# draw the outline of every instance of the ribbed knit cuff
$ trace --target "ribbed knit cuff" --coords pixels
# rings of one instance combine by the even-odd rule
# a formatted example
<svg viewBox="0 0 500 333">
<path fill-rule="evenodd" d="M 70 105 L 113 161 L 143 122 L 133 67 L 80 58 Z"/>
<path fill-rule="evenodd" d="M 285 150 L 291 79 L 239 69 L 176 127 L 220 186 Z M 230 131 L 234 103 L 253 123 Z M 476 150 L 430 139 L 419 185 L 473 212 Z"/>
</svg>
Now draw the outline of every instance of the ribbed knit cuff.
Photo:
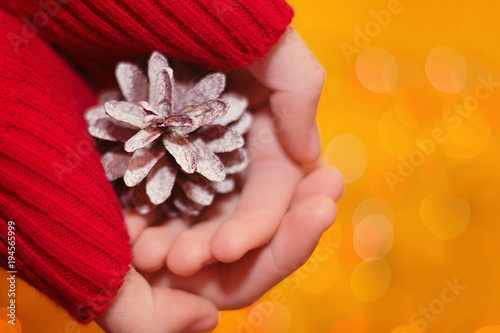
<svg viewBox="0 0 500 333">
<path fill-rule="evenodd" d="M 125 227 L 119 201 L 106 177 L 92 139 L 88 134 L 82 112 L 95 102 L 95 96 L 78 75 L 40 38 L 33 36 L 17 51 L 12 44 L 12 38 L 23 35 L 23 26 L 20 21 L 0 11 L 0 106 L 0 234 L 6 234 L 8 221 L 15 223 L 15 269 L 18 275 L 60 305 L 81 322 L 88 323 L 107 308 L 123 282 L 131 261 L 131 253 L 128 234 Z M 11 270 L 7 265 L 7 240 L 2 238 L 0 260 L 2 267 Z"/>
<path fill-rule="evenodd" d="M 0 3 L 6 9 L 24 20 L 26 27 L 36 30 L 43 37 L 77 60 L 82 58 L 112 66 L 118 61 L 149 55 L 153 50 L 158 50 L 170 57 L 176 58 L 200 64 L 213 69 L 226 70 L 245 66 L 260 58 L 276 43 L 293 18 L 293 9 L 283 0 L 106 0 L 8 0 Z"/>
</svg>

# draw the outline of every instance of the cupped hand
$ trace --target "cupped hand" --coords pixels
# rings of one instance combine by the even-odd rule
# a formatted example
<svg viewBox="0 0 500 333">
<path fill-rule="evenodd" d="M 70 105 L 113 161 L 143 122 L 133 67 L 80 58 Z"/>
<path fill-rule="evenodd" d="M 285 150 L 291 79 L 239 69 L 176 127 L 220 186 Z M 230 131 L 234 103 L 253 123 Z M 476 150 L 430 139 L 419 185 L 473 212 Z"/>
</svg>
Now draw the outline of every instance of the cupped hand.
<svg viewBox="0 0 500 333">
<path fill-rule="evenodd" d="M 202 217 L 211 222 L 201 224 L 180 237 L 169 251 L 168 266 L 176 273 L 186 275 L 193 273 L 204 265 L 215 261 L 232 262 L 242 257 L 245 253 L 270 241 L 276 232 L 284 214 L 289 210 L 294 191 L 304 176 L 305 161 L 311 161 L 308 166 L 315 165 L 320 148 L 315 117 L 324 78 L 323 70 L 307 47 L 293 30 L 289 29 L 276 46 L 261 60 L 253 64 L 246 70 L 237 70 L 229 73 L 228 88 L 247 96 L 250 102 L 250 110 L 260 109 L 262 113 L 267 113 L 267 123 L 261 126 L 254 124 L 249 139 L 249 149 L 252 161 L 243 190 L 233 206 L 231 213 L 221 214 L 206 214 Z M 320 171 L 333 181 L 318 184 L 317 194 L 321 194 L 323 189 L 328 192 L 338 193 L 330 197 L 337 199 L 342 190 L 341 179 L 336 172 L 321 166 Z M 161 260 L 166 254 L 167 248 L 152 258 L 149 251 L 136 251 L 138 264 L 141 269 L 152 270 L 159 269 L 162 264 Z M 137 247 L 138 249 L 152 247 L 148 237 L 144 237 Z M 134 227 L 138 234 L 145 225 L 140 223 Z M 310 132 L 314 132 L 314 144 L 309 144 Z M 146 233 L 155 234 L 156 230 L 151 230 Z M 208 212 L 218 211 L 217 207 Z M 192 247 L 192 242 L 198 245 Z"/>
<path fill-rule="evenodd" d="M 126 220 L 133 241 L 134 265 L 155 288 L 178 289 L 208 298 L 220 309 L 232 309 L 250 304 L 304 263 L 315 248 L 322 233 L 334 222 L 336 215 L 335 201 L 341 196 L 343 187 L 341 179 L 337 172 L 324 166 L 318 162 L 306 168 L 298 166 L 283 149 L 275 134 L 269 109 L 263 107 L 255 115 L 254 125 L 249 134 L 249 148 L 253 157 L 247 179 L 240 193 L 223 196 L 200 217 L 200 221 L 191 226 L 180 218 L 157 222 L 154 216 L 152 222 L 137 215 L 129 214 Z"/>
<path fill-rule="evenodd" d="M 98 320 L 101 326 L 113 332 L 165 331 L 172 332 L 204 331 L 213 327 L 217 321 L 216 309 L 232 309 L 249 305 L 305 262 L 316 246 L 322 233 L 334 222 L 336 215 L 335 201 L 342 195 L 343 185 L 339 174 L 316 160 L 320 148 L 315 119 L 316 110 L 324 78 L 322 69 L 297 35 L 291 29 L 267 56 L 244 71 L 235 71 L 230 76 L 229 84 L 249 97 L 251 107 L 256 108 L 254 123 L 248 135 L 248 144 L 251 160 L 241 191 L 220 197 L 193 225 L 180 218 L 166 220 L 159 215 L 140 216 L 130 211 L 126 212 L 126 222 L 131 236 L 134 255 L 133 266 L 119 294 L 104 316 Z"/>
<path fill-rule="evenodd" d="M 171 271 L 179 275 L 190 275 L 207 265 L 217 261 L 228 263 L 237 261 L 248 252 L 268 244 L 275 236 L 286 214 L 291 214 L 295 205 L 305 198 L 320 196 L 318 206 L 320 211 L 326 197 L 332 202 L 339 198 L 343 189 L 342 180 L 337 172 L 317 162 L 307 167 L 301 166 L 292 161 L 279 142 L 276 135 L 268 106 L 255 113 L 255 120 L 248 137 L 248 144 L 251 160 L 246 179 L 241 190 L 235 194 L 218 198 L 215 203 L 201 215 L 197 223 L 191 226 L 181 220 L 165 221 L 151 226 L 141 218 L 127 219 L 128 228 L 135 243 L 133 247 L 135 267 L 143 271 L 155 272 L 166 264 Z M 333 223 L 334 217 L 329 223 Z"/>
<path fill-rule="evenodd" d="M 314 250 L 323 232 L 334 222 L 336 215 L 335 201 L 342 195 L 342 184 L 339 174 L 317 162 L 305 169 L 294 163 L 284 151 L 275 134 L 269 110 L 264 108 L 255 113 L 255 123 L 249 134 L 249 146 L 254 158 L 241 192 L 221 197 L 218 202 L 207 210 L 196 224 L 192 225 L 180 218 L 158 221 L 158 216 L 143 217 L 129 211 L 126 215 L 126 221 L 131 234 L 135 268 L 131 269 L 122 288 L 112 305 L 97 323 L 111 332 L 167 331 L 172 332 L 209 330 L 217 323 L 216 309 L 234 309 L 249 305 L 304 263 Z M 241 251 L 250 247 L 251 251 Z"/>
</svg>

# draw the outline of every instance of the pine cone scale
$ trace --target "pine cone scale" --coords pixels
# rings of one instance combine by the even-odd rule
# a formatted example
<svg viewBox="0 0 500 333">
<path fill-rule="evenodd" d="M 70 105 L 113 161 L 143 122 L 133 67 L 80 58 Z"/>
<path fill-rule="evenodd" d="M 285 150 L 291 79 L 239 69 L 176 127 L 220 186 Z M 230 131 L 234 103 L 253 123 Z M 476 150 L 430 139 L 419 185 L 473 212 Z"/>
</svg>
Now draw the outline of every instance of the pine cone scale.
<svg viewBox="0 0 500 333">
<path fill-rule="evenodd" d="M 132 202 L 140 213 L 147 213 L 156 206 L 164 204 L 169 210 L 174 209 L 189 215 L 198 215 L 203 208 L 212 204 L 218 193 L 229 193 L 237 187 L 232 175 L 243 170 L 249 163 L 244 149 L 245 141 L 243 136 L 250 126 L 252 118 L 247 110 L 248 102 L 241 96 L 225 92 L 226 78 L 223 73 L 211 73 L 195 82 L 190 77 L 191 70 L 186 67 L 181 71 L 175 73 L 165 57 L 155 51 L 148 61 L 148 68 L 144 70 L 133 63 L 119 63 L 115 72 L 123 100 L 118 95 L 116 91 L 110 91 L 100 97 L 102 105 L 89 109 L 85 117 L 89 126 L 89 133 L 99 139 L 116 143 L 104 147 L 102 162 L 109 181 L 123 180 L 126 186 L 130 188 L 122 202 Z"/>
</svg>

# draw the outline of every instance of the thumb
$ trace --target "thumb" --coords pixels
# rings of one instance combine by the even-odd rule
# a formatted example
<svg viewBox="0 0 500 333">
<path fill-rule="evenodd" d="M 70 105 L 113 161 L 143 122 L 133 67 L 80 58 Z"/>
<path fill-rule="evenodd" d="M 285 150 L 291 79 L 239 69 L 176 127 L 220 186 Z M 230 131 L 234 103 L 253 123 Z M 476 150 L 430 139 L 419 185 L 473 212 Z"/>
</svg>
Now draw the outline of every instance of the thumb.
<svg viewBox="0 0 500 333">
<path fill-rule="evenodd" d="M 270 101 L 272 112 L 277 122 L 276 126 L 281 142 L 292 158 L 301 163 L 311 162 L 319 157 L 321 150 L 319 134 L 315 118 L 325 78 L 324 70 L 297 33 L 290 28 L 282 37 L 277 45 L 262 59 L 250 65 L 247 69 L 264 86 L 271 90 Z"/>
<path fill-rule="evenodd" d="M 132 333 L 155 332 L 201 332 L 211 330 L 218 324 L 218 314 L 216 306 L 210 301 L 202 297 L 188 293 L 184 291 L 157 287 L 151 287 L 144 277 L 132 267 L 126 276 L 125 281 L 111 305 L 104 313 L 102 317 L 96 319 L 97 324 L 107 332 Z"/>
</svg>

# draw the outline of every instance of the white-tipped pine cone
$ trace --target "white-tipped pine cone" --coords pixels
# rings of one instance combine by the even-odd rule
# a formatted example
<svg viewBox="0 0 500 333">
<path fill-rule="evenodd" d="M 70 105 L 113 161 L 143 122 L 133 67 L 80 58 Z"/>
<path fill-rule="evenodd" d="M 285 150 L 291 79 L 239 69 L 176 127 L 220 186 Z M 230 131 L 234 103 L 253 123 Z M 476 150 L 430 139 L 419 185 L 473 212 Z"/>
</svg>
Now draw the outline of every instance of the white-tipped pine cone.
<svg viewBox="0 0 500 333">
<path fill-rule="evenodd" d="M 124 183 L 131 188 L 132 201 L 140 213 L 147 213 L 157 206 L 166 203 L 189 215 L 198 215 L 203 208 L 212 204 L 216 194 L 231 192 L 235 186 L 233 175 L 244 170 L 248 163 L 244 146 L 245 142 L 243 136 L 251 126 L 252 118 L 247 109 L 248 104 L 245 98 L 233 93 L 224 93 L 226 78 L 223 73 L 208 74 L 197 82 L 176 80 L 172 69 L 164 56 L 155 51 L 149 59 L 147 73 L 135 64 L 122 62 L 117 65 L 116 74 L 121 92 L 108 93 L 102 96 L 102 104 L 87 111 L 86 116 L 90 134 L 96 138 L 117 143 L 103 153 L 102 162 L 109 180 L 114 181 L 123 178 Z M 183 77 L 187 73 L 175 73 Z"/>
</svg>

